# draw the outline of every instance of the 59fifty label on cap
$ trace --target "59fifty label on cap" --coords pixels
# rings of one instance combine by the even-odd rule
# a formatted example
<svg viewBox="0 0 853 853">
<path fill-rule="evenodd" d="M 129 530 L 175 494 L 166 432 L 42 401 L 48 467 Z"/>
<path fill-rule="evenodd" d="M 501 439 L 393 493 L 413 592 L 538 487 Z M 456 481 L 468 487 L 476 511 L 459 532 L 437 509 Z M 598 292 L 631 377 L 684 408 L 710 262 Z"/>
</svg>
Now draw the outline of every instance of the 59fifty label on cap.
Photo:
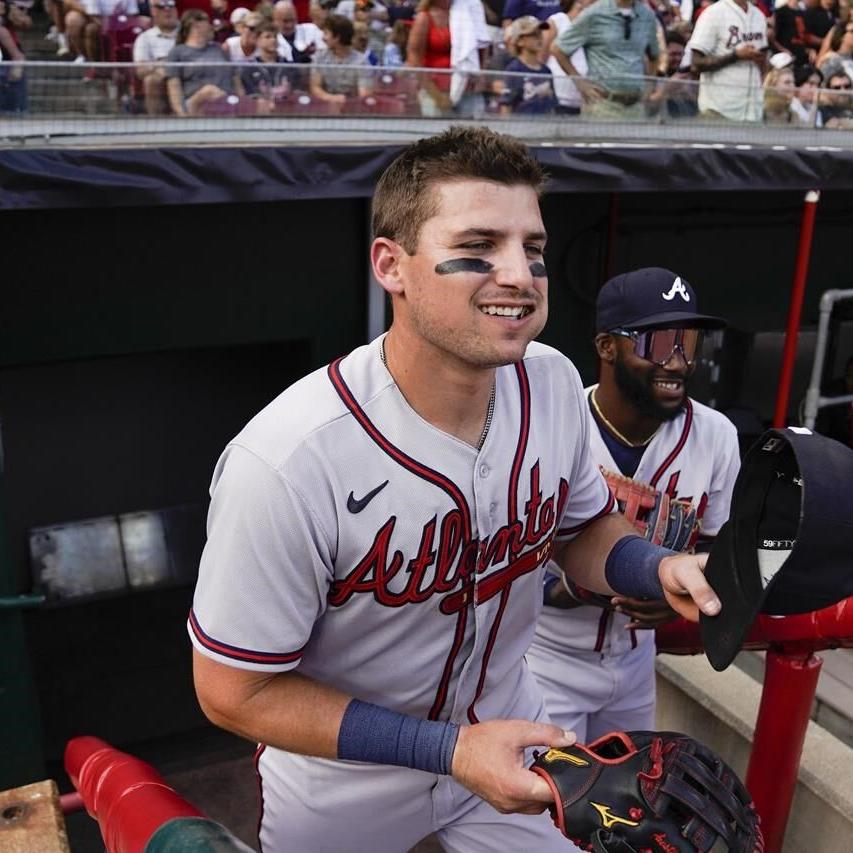
<svg viewBox="0 0 853 853">
<path fill-rule="evenodd" d="M 792 432 L 803 435 L 812 435 L 812 431 L 810 429 L 803 427 L 796 427 L 792 426 L 787 428 Z"/>
<path fill-rule="evenodd" d="M 763 588 L 766 588 L 790 555 L 796 540 L 778 539 L 779 540 L 763 539 L 760 544 L 757 555 L 759 570 Z"/>
</svg>

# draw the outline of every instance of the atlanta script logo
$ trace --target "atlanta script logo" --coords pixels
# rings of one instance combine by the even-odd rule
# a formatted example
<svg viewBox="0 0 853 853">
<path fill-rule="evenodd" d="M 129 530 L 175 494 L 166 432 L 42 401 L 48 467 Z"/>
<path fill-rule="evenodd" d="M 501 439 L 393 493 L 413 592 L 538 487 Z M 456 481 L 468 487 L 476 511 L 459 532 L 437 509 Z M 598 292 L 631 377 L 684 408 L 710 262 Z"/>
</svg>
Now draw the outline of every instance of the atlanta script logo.
<svg viewBox="0 0 853 853">
<path fill-rule="evenodd" d="M 396 607 L 423 602 L 435 594 L 444 595 L 439 608 L 444 614 L 452 614 L 467 606 L 472 578 L 506 562 L 504 566 L 479 582 L 476 589 L 477 602 L 481 603 L 500 592 L 510 583 L 544 563 L 552 552 L 557 520 L 562 517 L 569 491 L 567 480 L 561 478 L 556 493 L 544 499 L 541 491 L 539 461 L 531 467 L 529 497 L 524 506 L 524 517 L 502 527 L 491 536 L 466 540 L 462 513 L 456 507 L 439 519 L 436 515 L 424 525 L 416 554 L 412 556 L 391 549 L 391 539 L 398 520 L 393 514 L 377 532 L 367 552 L 344 578 L 333 582 L 328 601 L 331 606 L 342 606 L 356 594 L 369 594 L 382 606 Z M 402 571 L 409 577 L 401 591 L 392 590 L 391 583 Z"/>
</svg>

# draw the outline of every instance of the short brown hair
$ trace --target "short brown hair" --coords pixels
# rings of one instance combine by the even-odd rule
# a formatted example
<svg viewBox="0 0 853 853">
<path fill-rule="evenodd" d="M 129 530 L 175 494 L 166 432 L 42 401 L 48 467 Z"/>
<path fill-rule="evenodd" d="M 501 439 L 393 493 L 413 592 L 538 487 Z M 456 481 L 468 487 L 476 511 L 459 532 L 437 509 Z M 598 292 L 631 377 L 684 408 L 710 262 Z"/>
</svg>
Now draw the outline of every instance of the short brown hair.
<svg viewBox="0 0 853 853">
<path fill-rule="evenodd" d="M 350 46 L 352 42 L 353 32 L 353 23 L 350 19 L 343 15 L 337 14 L 330 14 L 324 23 L 322 29 L 329 32 L 338 39 L 343 46 Z"/>
<path fill-rule="evenodd" d="M 431 190 L 435 183 L 459 180 L 487 180 L 506 185 L 527 185 L 541 195 L 546 181 L 546 174 L 524 144 L 512 137 L 496 133 L 486 128 L 455 126 L 439 135 L 423 139 L 409 146 L 390 164 L 378 182 L 372 205 L 372 230 L 374 238 L 385 237 L 399 243 L 409 255 L 415 254 L 422 225 L 436 212 L 436 196 Z"/>
</svg>

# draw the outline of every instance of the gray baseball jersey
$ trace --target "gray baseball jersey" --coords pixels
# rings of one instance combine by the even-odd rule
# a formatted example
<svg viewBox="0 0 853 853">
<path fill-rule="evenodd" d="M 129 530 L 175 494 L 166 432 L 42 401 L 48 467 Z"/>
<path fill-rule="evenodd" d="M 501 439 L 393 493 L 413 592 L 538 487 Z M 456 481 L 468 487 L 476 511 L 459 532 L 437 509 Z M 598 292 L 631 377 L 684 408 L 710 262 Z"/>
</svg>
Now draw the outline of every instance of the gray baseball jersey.
<svg viewBox="0 0 853 853">
<path fill-rule="evenodd" d="M 580 740 L 590 740 L 615 729 L 653 728 L 654 696 L 653 684 L 654 632 L 649 630 L 627 631 L 628 616 L 592 606 L 584 606 L 573 609 L 543 608 L 527 660 L 545 694 L 548 711 L 554 723 L 578 732 Z M 713 537 L 728 517 L 732 490 L 740 464 L 736 429 L 724 415 L 690 399 L 677 418 L 663 424 L 644 452 L 633 478 L 679 499 L 693 501 L 700 524 L 700 536 Z M 602 467 L 614 472 L 620 471 L 596 426 L 590 431 L 592 457 Z"/>
<path fill-rule="evenodd" d="M 214 470 L 206 545 L 188 626 L 197 651 L 230 666 L 273 672 L 294 669 L 357 698 L 420 717 L 468 723 L 495 718 L 544 719 L 542 698 L 523 661 L 541 605 L 542 571 L 556 540 L 572 537 L 595 518 L 612 511 L 613 499 L 588 450 L 592 423 L 577 372 L 563 355 L 545 346 L 531 343 L 523 362 L 497 369 L 494 416 L 480 451 L 432 426 L 409 407 L 381 360 L 379 339 L 294 384 L 256 416 L 227 447 Z M 359 828 L 377 810 L 394 828 L 389 850 L 403 849 L 405 815 L 384 814 L 390 796 L 432 797 L 422 805 L 438 829 L 480 813 L 475 799 L 453 782 L 418 771 L 304 757 L 267 747 L 259 763 L 265 802 L 263 840 L 310 838 L 312 850 L 329 849 L 384 849 L 375 829 Z M 516 815 L 507 820 L 484 804 L 488 824 L 529 827 L 566 843 L 545 821 Z M 458 850 L 502 849 L 494 837 L 475 843 L 468 837 Z M 343 804 L 334 799 L 345 785 L 352 799 Z M 309 776 L 327 793 L 316 799 Z M 436 790 L 452 791 L 437 805 Z"/>
</svg>

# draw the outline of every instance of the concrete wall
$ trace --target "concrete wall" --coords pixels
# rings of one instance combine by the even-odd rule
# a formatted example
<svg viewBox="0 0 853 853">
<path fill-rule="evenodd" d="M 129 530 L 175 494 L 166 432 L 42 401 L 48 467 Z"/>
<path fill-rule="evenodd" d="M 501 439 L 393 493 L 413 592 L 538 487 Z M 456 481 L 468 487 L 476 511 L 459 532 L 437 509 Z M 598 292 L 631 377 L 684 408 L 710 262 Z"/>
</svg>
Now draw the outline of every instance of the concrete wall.
<svg viewBox="0 0 853 853">
<path fill-rule="evenodd" d="M 660 655 L 657 662 L 658 680 L 658 729 L 684 732 L 699 739 L 717 752 L 743 777 L 746 771 L 762 686 L 738 668 L 731 667 L 723 673 L 714 672 L 704 656 L 684 657 Z M 809 723 L 799 776 L 783 849 L 784 853 L 848 853 L 853 833 L 853 750 L 814 723 Z"/>
</svg>

